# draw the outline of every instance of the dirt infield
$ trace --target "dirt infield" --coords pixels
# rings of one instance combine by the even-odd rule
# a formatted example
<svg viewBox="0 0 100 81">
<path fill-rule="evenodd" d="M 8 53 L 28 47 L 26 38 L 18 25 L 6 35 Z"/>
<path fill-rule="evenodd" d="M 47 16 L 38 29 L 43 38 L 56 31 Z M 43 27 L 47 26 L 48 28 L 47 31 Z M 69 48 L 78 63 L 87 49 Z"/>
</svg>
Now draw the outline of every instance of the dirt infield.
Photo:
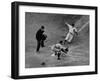
<svg viewBox="0 0 100 81">
<path fill-rule="evenodd" d="M 86 21 L 87 22 L 88 21 L 87 16 L 81 16 L 65 15 L 57 15 L 51 14 L 53 15 L 45 14 L 30 13 L 26 13 L 25 30 L 25 67 L 27 68 L 31 68 L 48 67 L 65 66 L 74 66 L 81 65 L 89 65 L 89 25 L 82 30 L 77 37 L 75 37 L 70 45 L 68 54 L 65 56 L 60 58 L 62 59 L 58 61 L 56 56 L 51 56 L 51 51 L 49 47 L 47 46 L 55 44 L 60 40 L 64 40 L 65 32 L 69 30 L 68 29 L 66 25 L 64 25 L 64 22 L 65 20 L 69 22 L 69 23 L 76 22 L 76 24 L 77 26 L 82 27 Z M 36 41 L 35 37 L 36 31 L 41 27 L 39 26 L 44 25 L 46 28 L 46 33 L 48 37 L 47 41 L 45 43 L 46 47 L 42 48 L 40 48 L 40 52 L 37 53 L 36 50 Z M 84 22 L 82 23 L 81 23 L 78 25 L 78 22 Z"/>
</svg>

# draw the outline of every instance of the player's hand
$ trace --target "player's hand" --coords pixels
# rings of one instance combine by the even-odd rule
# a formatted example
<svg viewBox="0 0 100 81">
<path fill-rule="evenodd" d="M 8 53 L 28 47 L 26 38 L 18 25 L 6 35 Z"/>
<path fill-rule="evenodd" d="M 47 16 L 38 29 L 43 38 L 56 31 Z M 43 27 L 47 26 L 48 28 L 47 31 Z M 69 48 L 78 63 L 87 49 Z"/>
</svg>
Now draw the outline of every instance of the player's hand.
<svg viewBox="0 0 100 81">
<path fill-rule="evenodd" d="M 66 25 L 69 23 L 65 22 Z"/>
</svg>

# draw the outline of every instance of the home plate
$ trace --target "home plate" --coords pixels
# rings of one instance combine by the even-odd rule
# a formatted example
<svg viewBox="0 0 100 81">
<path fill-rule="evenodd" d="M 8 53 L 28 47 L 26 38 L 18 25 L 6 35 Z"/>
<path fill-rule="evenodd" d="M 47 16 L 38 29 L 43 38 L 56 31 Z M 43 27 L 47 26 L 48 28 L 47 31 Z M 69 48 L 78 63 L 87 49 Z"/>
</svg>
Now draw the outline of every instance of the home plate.
<svg viewBox="0 0 100 81">
<path fill-rule="evenodd" d="M 54 52 L 52 55 L 51 53 L 51 56 L 55 56 Z"/>
</svg>

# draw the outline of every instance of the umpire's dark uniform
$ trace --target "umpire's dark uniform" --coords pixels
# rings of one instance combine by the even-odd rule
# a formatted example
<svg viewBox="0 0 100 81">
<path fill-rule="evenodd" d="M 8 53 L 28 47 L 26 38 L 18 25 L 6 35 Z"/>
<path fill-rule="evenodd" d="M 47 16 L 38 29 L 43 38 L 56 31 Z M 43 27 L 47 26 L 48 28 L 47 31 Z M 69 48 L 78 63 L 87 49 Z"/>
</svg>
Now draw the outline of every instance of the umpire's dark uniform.
<svg viewBox="0 0 100 81">
<path fill-rule="evenodd" d="M 37 31 L 36 35 L 37 43 L 37 47 L 36 51 L 38 52 L 40 48 L 40 46 L 44 47 L 44 40 L 42 40 L 44 31 L 44 27 L 43 26 Z"/>
</svg>

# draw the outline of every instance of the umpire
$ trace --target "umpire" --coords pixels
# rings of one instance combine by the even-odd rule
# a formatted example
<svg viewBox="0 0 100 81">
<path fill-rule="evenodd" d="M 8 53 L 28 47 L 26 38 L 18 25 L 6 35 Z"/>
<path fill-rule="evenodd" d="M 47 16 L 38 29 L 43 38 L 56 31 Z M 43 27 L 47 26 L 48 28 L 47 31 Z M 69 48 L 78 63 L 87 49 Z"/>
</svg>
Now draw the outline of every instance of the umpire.
<svg viewBox="0 0 100 81">
<path fill-rule="evenodd" d="M 46 41 L 47 35 L 43 34 L 45 31 L 44 32 L 45 28 L 44 26 L 40 26 L 42 27 L 37 31 L 36 36 L 37 43 L 37 47 L 36 51 L 39 52 L 40 47 L 45 47 L 44 44 L 45 39 Z"/>
</svg>

